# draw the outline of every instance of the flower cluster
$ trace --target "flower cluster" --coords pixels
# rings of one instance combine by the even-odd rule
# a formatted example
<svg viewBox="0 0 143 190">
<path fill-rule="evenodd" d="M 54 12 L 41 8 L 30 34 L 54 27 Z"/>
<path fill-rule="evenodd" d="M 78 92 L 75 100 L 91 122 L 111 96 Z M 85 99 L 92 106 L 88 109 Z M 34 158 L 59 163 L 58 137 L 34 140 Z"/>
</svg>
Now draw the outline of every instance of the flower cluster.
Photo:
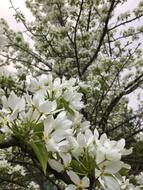
<svg viewBox="0 0 143 190">
<path fill-rule="evenodd" d="M 143 172 L 140 173 L 140 174 L 135 177 L 138 184 L 142 186 L 143 188 Z"/>
<path fill-rule="evenodd" d="M 121 160 L 122 156 L 130 154 L 133 151 L 125 149 L 125 140 L 123 139 L 116 141 L 108 139 L 105 133 L 100 136 L 96 128 L 92 131 L 90 128 L 90 123 L 84 119 L 80 111 L 84 106 L 82 99 L 82 95 L 80 92 L 80 88 L 77 83 L 76 79 L 72 79 L 68 80 L 59 78 L 53 79 L 51 75 L 43 75 L 36 79 L 31 77 L 27 81 L 27 88 L 23 94 L 18 96 L 12 91 L 7 99 L 7 97 L 2 95 L 2 101 L 3 105 L 2 112 L 4 116 L 3 120 L 4 124 L 4 128 L 8 128 L 16 137 L 30 144 L 38 158 L 42 166 L 44 172 L 46 173 L 46 169 L 47 165 L 57 172 L 65 172 L 69 179 L 69 183 L 65 185 L 66 190 L 76 189 L 85 190 L 92 186 L 94 186 L 99 189 L 117 190 L 121 190 L 121 170 L 128 170 L 130 167 Z"/>
<path fill-rule="evenodd" d="M 32 181 L 31 183 L 30 181 L 30 183 L 27 188 L 29 188 L 26 190 L 39 190 L 39 185 Z"/>
<path fill-rule="evenodd" d="M 8 160 L 5 155 L 6 152 L 4 150 L 0 150 L 0 172 L 5 171 L 6 171 L 8 175 L 11 175 L 12 173 L 15 174 L 17 173 L 19 175 L 24 176 L 26 175 L 26 171 L 25 171 L 24 167 L 18 164 L 17 165 L 13 165 L 11 164 L 11 160 Z M 9 153 L 11 152 L 11 149 L 8 149 Z"/>
</svg>

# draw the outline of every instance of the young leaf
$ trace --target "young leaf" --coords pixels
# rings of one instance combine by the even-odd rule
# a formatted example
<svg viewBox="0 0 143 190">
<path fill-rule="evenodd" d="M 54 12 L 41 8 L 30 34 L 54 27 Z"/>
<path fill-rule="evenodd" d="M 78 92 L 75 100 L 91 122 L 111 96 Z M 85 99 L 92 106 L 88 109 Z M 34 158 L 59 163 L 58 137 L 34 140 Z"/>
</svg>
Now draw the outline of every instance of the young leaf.
<svg viewBox="0 0 143 190">
<path fill-rule="evenodd" d="M 46 148 L 44 144 L 45 143 L 40 142 L 36 142 L 32 141 L 31 144 L 32 147 L 38 159 L 39 160 L 43 170 L 44 174 L 46 174 L 47 165 L 48 157 L 48 153 Z"/>
</svg>

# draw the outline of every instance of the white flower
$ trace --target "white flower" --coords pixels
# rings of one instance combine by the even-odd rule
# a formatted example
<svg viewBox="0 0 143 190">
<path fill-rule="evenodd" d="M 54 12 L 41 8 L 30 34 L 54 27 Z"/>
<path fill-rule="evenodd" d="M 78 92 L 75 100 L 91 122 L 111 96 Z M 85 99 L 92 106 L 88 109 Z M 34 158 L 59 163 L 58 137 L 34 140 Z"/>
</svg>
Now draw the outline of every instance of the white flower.
<svg viewBox="0 0 143 190">
<path fill-rule="evenodd" d="M 48 162 L 51 167 L 52 168 L 58 172 L 62 172 L 63 170 L 67 168 L 70 163 L 72 159 L 70 154 L 68 153 L 64 154 L 66 153 L 59 153 L 59 155 L 62 159 L 63 164 L 62 162 L 61 164 L 61 160 L 58 160 L 58 161 L 54 159 L 48 159 Z"/>
<path fill-rule="evenodd" d="M 137 176 L 134 178 L 136 179 L 138 184 L 143 185 L 143 172 L 142 172 Z"/>
<path fill-rule="evenodd" d="M 0 159 L 0 167 L 3 168 L 7 168 L 11 167 L 11 164 L 9 163 L 8 162 L 6 159 L 2 159 L 1 161 Z"/>
<path fill-rule="evenodd" d="M 104 169 L 105 167 L 104 171 L 105 173 L 114 174 L 120 171 L 122 167 L 123 168 L 128 168 L 129 166 L 124 164 L 122 161 L 118 161 L 108 162 L 109 161 L 103 163 L 103 167 Z M 99 168 L 102 167 L 100 164 L 99 167 Z"/>
<path fill-rule="evenodd" d="M 105 176 L 100 180 L 103 180 L 105 190 L 120 190 L 120 186 L 117 180 L 111 176 Z"/>
<path fill-rule="evenodd" d="M 9 172 L 7 173 L 12 174 L 14 172 L 18 172 L 23 176 L 27 175 L 26 174 L 26 172 L 23 166 L 17 164 L 16 166 L 12 167 L 11 168 Z"/>
<path fill-rule="evenodd" d="M 46 146 L 49 151 L 59 151 L 59 148 L 58 143 L 59 143 L 64 140 L 65 140 L 67 136 L 71 135 L 72 131 L 71 127 L 72 123 L 71 121 L 67 119 L 66 114 L 65 112 L 60 112 L 62 113 L 59 113 L 55 120 L 52 115 L 49 115 L 47 118 L 44 123 L 44 134 L 45 138 Z"/>
<path fill-rule="evenodd" d="M 54 111 L 55 109 L 56 111 L 57 106 L 56 101 L 47 101 L 49 100 L 45 101 L 39 105 L 39 111 L 45 114 L 48 114 Z"/>
<path fill-rule="evenodd" d="M 2 95 L 3 97 L 5 93 L 4 90 L 0 88 L 0 98 Z"/>
<path fill-rule="evenodd" d="M 20 123 L 24 121 L 24 122 L 27 121 L 25 122 L 30 121 L 36 121 L 37 122 L 40 118 L 40 114 L 38 110 L 34 109 L 32 108 L 34 107 L 29 107 L 29 110 L 26 112 L 21 112 L 19 115 L 19 121 L 18 119 L 19 123 Z"/>
<path fill-rule="evenodd" d="M 83 132 L 85 132 L 88 128 L 89 130 L 90 124 L 90 122 L 88 121 L 83 121 L 85 122 L 81 122 L 80 127 L 80 131 Z"/>
<path fill-rule="evenodd" d="M 22 96 L 22 98 L 19 97 L 12 91 L 9 97 L 8 96 L 8 100 L 5 96 L 2 97 L 3 109 L 5 109 L 10 112 L 11 111 L 15 112 L 18 111 L 20 112 L 21 111 L 25 109 L 25 100 Z"/>
<path fill-rule="evenodd" d="M 78 133 L 77 137 L 77 141 L 80 147 L 82 148 L 86 148 L 92 143 L 93 139 L 93 135 L 91 131 L 92 130 L 87 129 L 85 132 L 85 134 L 79 133 Z"/>
<path fill-rule="evenodd" d="M 47 86 L 51 84 L 52 84 L 52 75 L 48 74 L 50 75 L 46 75 L 42 74 L 43 75 L 40 75 L 38 79 L 31 77 L 29 82 L 27 79 L 28 90 L 30 90 L 32 92 L 38 93 L 42 91 L 42 93 L 45 93 L 47 89 L 46 85 Z"/>
<path fill-rule="evenodd" d="M 98 144 L 97 150 L 96 153 L 96 161 L 98 164 L 104 161 L 104 160 L 117 161 L 121 159 L 121 156 L 126 154 L 126 155 L 132 152 L 130 151 L 132 150 L 126 151 L 124 148 L 125 144 L 125 140 L 124 139 L 120 139 L 122 140 L 115 142 L 117 141 L 110 141 L 104 133 L 100 138 Z"/>
<path fill-rule="evenodd" d="M 143 141 L 143 132 L 141 132 L 136 135 L 138 141 Z"/>
<path fill-rule="evenodd" d="M 68 153 L 61 153 L 59 154 L 63 161 L 63 163 L 64 167 L 68 167 L 71 162 L 72 158 L 70 154 Z"/>
<path fill-rule="evenodd" d="M 122 181 L 120 181 L 120 185 L 121 189 L 125 189 L 126 188 L 130 185 L 129 181 L 130 180 L 125 178 L 127 177 L 123 176 Z"/>
<path fill-rule="evenodd" d="M 129 179 L 127 179 L 124 175 L 121 180 L 119 182 L 121 190 L 142 190 L 139 188 L 143 186 L 136 186 L 131 183 L 130 183 Z"/>
<path fill-rule="evenodd" d="M 39 188 L 40 190 L 39 185 L 32 181 L 33 182 L 30 182 L 27 188 L 29 190 L 39 190 Z"/>
<path fill-rule="evenodd" d="M 79 177 L 74 171 L 68 171 L 67 173 L 69 176 L 71 180 L 74 184 L 73 186 L 72 184 L 67 186 L 65 190 L 77 190 L 78 189 L 83 190 L 87 190 L 88 186 L 89 188 L 90 182 L 88 177 L 86 177 L 86 176 L 81 179 Z"/>
<path fill-rule="evenodd" d="M 38 112 L 45 114 L 45 115 L 50 114 L 50 113 L 55 111 L 57 107 L 57 104 L 55 100 L 53 101 L 45 100 L 45 94 L 44 94 L 41 92 L 37 94 L 34 94 L 33 98 L 27 94 L 25 97 L 27 101 L 29 107 L 30 106 L 31 106 L 37 109 Z"/>
<path fill-rule="evenodd" d="M 19 97 L 12 91 L 9 97 L 7 98 L 4 96 L 2 96 L 2 101 L 3 107 L 2 111 L 6 113 L 7 114 L 11 114 L 9 115 L 8 116 L 8 120 L 11 121 L 12 121 L 19 115 L 17 114 L 25 110 L 25 101 L 24 97 L 19 98 L 21 97 Z"/>
<path fill-rule="evenodd" d="M 82 94 L 69 89 L 68 89 L 64 92 L 63 96 L 66 101 L 70 103 L 68 104 L 72 105 L 70 106 L 76 110 L 79 110 L 84 107 L 84 105 L 82 101 L 81 102 Z"/>
<path fill-rule="evenodd" d="M 104 175 L 104 173 L 97 169 L 95 169 L 95 179 L 99 181 L 104 190 L 120 190 L 120 185 L 118 181 L 119 180 L 117 180 L 112 176 Z"/>
</svg>

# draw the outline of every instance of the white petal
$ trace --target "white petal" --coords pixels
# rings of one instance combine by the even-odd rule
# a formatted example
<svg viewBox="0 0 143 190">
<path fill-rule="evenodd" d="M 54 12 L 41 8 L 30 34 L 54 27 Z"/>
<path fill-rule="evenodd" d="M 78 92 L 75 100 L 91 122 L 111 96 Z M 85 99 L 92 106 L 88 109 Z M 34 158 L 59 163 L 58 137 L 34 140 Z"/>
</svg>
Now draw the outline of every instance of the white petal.
<svg viewBox="0 0 143 190">
<path fill-rule="evenodd" d="M 69 186 L 64 189 L 66 190 L 76 190 L 76 186 L 71 184 L 72 185 L 67 185 Z"/>
<path fill-rule="evenodd" d="M 99 138 L 99 134 L 97 129 L 95 127 L 94 132 L 94 137 L 98 139 Z"/>
<path fill-rule="evenodd" d="M 57 143 L 54 143 L 56 142 L 52 139 L 47 139 L 46 143 L 46 147 L 48 151 L 57 152 L 59 151 L 59 148 Z"/>
<path fill-rule="evenodd" d="M 14 111 L 9 117 L 9 122 L 13 122 L 13 120 L 17 118 L 18 112 L 18 110 Z"/>
<path fill-rule="evenodd" d="M 130 171 L 131 167 L 129 164 L 125 164 L 124 162 L 123 167 L 124 168 L 129 169 Z"/>
<path fill-rule="evenodd" d="M 9 105 L 8 106 L 8 101 L 6 97 L 7 96 L 2 96 L 1 98 L 3 106 L 5 109 L 8 109 Z"/>
<path fill-rule="evenodd" d="M 72 91 L 68 90 L 66 90 L 63 95 L 65 100 L 70 101 L 72 99 L 72 95 L 73 95 Z"/>
<path fill-rule="evenodd" d="M 47 83 L 48 82 L 48 78 L 47 75 L 43 74 L 41 76 L 40 74 L 39 81 L 40 85 L 43 85 Z"/>
<path fill-rule="evenodd" d="M 39 108 L 40 103 L 44 102 L 42 101 L 44 100 L 40 97 L 42 96 L 36 96 L 38 95 L 34 94 L 33 99 L 33 105 L 38 108 Z"/>
<path fill-rule="evenodd" d="M 52 115 L 49 115 L 45 121 L 44 122 L 44 130 L 45 136 L 47 133 L 47 135 L 52 132 L 53 128 L 54 119 Z"/>
<path fill-rule="evenodd" d="M 109 152 L 107 152 L 106 156 L 108 160 L 117 161 L 121 159 L 121 153 L 120 153 L 116 150 L 112 150 Z"/>
<path fill-rule="evenodd" d="M 19 99 L 13 91 L 12 91 L 8 99 L 8 104 L 11 109 L 14 109 L 17 103 L 17 102 Z"/>
<path fill-rule="evenodd" d="M 98 178 L 101 174 L 102 172 L 99 170 L 95 168 L 95 178 Z"/>
<path fill-rule="evenodd" d="M 79 185 L 80 183 L 80 179 L 78 175 L 74 172 L 72 171 L 68 171 L 67 173 L 72 181 L 75 185 Z"/>
<path fill-rule="evenodd" d="M 77 141 L 81 147 L 85 147 L 86 145 L 86 139 L 84 135 L 80 133 L 77 135 Z"/>
<path fill-rule="evenodd" d="M 17 98 L 17 103 L 15 109 L 13 110 L 19 109 L 17 110 L 21 111 L 25 109 L 25 99 L 23 97 L 19 99 L 19 102 Z"/>
<path fill-rule="evenodd" d="M 56 78 L 53 83 L 53 84 L 55 87 L 59 87 L 61 83 L 61 79 L 60 78 Z"/>
<path fill-rule="evenodd" d="M 57 131 L 59 130 L 57 130 L 53 132 L 51 136 L 53 140 L 57 143 L 61 142 L 64 138 L 65 140 L 64 132 L 61 130 Z"/>
<path fill-rule="evenodd" d="M 67 137 L 68 140 L 70 145 L 71 145 L 71 148 L 72 146 L 75 150 L 78 146 L 78 144 L 75 138 L 71 136 Z"/>
<path fill-rule="evenodd" d="M 32 104 L 32 99 L 30 95 L 28 94 L 26 94 L 25 97 L 27 103 L 29 103 L 27 104 L 31 106 Z"/>
<path fill-rule="evenodd" d="M 105 160 L 105 154 L 100 151 L 97 151 L 96 154 L 96 163 L 98 164 Z"/>
<path fill-rule="evenodd" d="M 98 179 L 101 185 L 104 189 L 105 190 L 105 186 L 104 181 L 100 176 Z"/>
<path fill-rule="evenodd" d="M 72 124 L 72 121 L 71 121 L 67 119 L 66 112 L 62 111 L 63 112 L 60 112 L 55 120 L 55 128 L 61 128 L 65 129 L 69 128 Z"/>
<path fill-rule="evenodd" d="M 82 132 L 86 132 L 84 131 L 89 130 L 90 124 L 90 122 L 89 121 L 85 121 L 81 123 L 80 131 Z"/>
<path fill-rule="evenodd" d="M 33 108 L 32 110 L 32 114 L 27 114 L 29 119 L 34 120 L 36 120 L 37 121 L 40 115 L 39 111 L 35 109 L 33 113 Z M 30 113 L 30 112 L 29 111 L 29 113 Z"/>
<path fill-rule="evenodd" d="M 109 176 L 104 176 L 106 177 L 103 177 L 105 184 L 110 190 L 120 190 L 120 187 L 118 181 L 117 183 L 117 179 L 116 181 L 113 177 Z"/>
<path fill-rule="evenodd" d="M 82 183 L 84 186 L 85 187 L 89 187 L 90 183 L 89 178 L 85 176 L 85 177 L 82 178 Z"/>
<path fill-rule="evenodd" d="M 68 152 L 71 148 L 71 146 L 67 140 L 63 140 L 65 141 L 60 141 L 62 142 L 58 143 L 59 148 L 61 152 Z"/>
<path fill-rule="evenodd" d="M 121 151 L 122 155 L 128 155 L 132 153 L 133 149 L 134 148 L 129 148 L 131 149 L 124 149 Z"/>
<path fill-rule="evenodd" d="M 61 173 L 64 169 L 63 165 L 59 162 L 53 159 L 48 159 L 48 162 L 52 169 L 53 169 L 60 173 L 60 171 Z"/>
<path fill-rule="evenodd" d="M 118 172 L 123 166 L 123 162 L 119 161 L 115 162 L 111 162 L 110 165 L 108 165 L 105 169 L 106 172 L 110 174 L 114 174 Z"/>
<path fill-rule="evenodd" d="M 45 102 L 41 104 L 39 108 L 40 112 L 42 112 L 46 114 L 48 114 L 56 109 L 57 106 L 56 101 L 50 102 L 52 101 L 45 101 Z"/>
<path fill-rule="evenodd" d="M 63 160 L 65 166 L 66 166 L 70 163 L 72 158 L 70 154 L 69 153 L 63 154 L 65 153 L 61 153 L 60 155 Z"/>
<path fill-rule="evenodd" d="M 88 142 L 88 146 L 93 140 L 93 134 L 90 129 L 87 129 L 85 132 L 86 143 L 87 142 Z"/>
<path fill-rule="evenodd" d="M 59 129 L 55 130 L 52 134 L 52 138 L 56 141 L 54 142 L 59 142 L 64 139 L 67 138 L 67 137 L 72 135 L 72 129 L 68 129 L 63 131 L 62 129 Z"/>
<path fill-rule="evenodd" d="M 107 138 L 106 134 L 102 134 L 100 138 L 101 145 L 102 144 L 107 140 Z"/>
<path fill-rule="evenodd" d="M 57 117 L 59 119 L 63 120 L 63 119 L 68 117 L 66 117 L 66 113 L 67 112 L 63 111 L 59 113 Z"/>
<path fill-rule="evenodd" d="M 122 139 L 118 141 L 117 143 L 117 147 L 120 151 L 121 150 L 125 147 L 125 139 Z"/>
</svg>

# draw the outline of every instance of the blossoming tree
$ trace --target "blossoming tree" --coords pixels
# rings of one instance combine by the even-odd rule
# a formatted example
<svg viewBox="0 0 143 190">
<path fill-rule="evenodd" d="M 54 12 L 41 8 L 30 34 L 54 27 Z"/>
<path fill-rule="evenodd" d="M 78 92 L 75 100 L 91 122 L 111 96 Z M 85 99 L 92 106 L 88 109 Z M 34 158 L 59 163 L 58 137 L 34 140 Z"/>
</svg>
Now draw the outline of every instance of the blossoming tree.
<svg viewBox="0 0 143 190">
<path fill-rule="evenodd" d="M 137 111 L 133 111 L 128 105 L 127 95 L 142 87 L 143 79 L 142 68 L 142 55 L 140 38 L 142 33 L 142 26 L 134 28 L 130 25 L 143 17 L 143 1 L 132 11 L 116 14 L 117 8 L 125 5 L 126 1 L 122 0 L 107 0 L 103 1 L 93 0 L 27 0 L 26 3 L 33 15 L 33 21 L 29 22 L 21 12 L 15 7 L 11 0 L 11 6 L 15 13 L 15 19 L 24 25 L 26 31 L 17 33 L 10 29 L 4 20 L 1 20 L 2 32 L 2 39 L 0 55 L 2 65 L 12 64 L 17 70 L 17 74 L 10 74 L 6 71 L 1 69 L 0 80 L 0 103 L 1 107 L 0 118 L 0 187 L 8 189 L 39 189 L 44 190 L 48 189 L 85 190 L 139 190 L 143 188 L 142 174 L 143 168 L 142 163 L 143 157 L 141 137 L 142 125 L 142 102 L 140 101 Z M 30 42 L 24 40 L 26 34 Z M 140 145 L 139 149 L 136 145 Z"/>
</svg>

